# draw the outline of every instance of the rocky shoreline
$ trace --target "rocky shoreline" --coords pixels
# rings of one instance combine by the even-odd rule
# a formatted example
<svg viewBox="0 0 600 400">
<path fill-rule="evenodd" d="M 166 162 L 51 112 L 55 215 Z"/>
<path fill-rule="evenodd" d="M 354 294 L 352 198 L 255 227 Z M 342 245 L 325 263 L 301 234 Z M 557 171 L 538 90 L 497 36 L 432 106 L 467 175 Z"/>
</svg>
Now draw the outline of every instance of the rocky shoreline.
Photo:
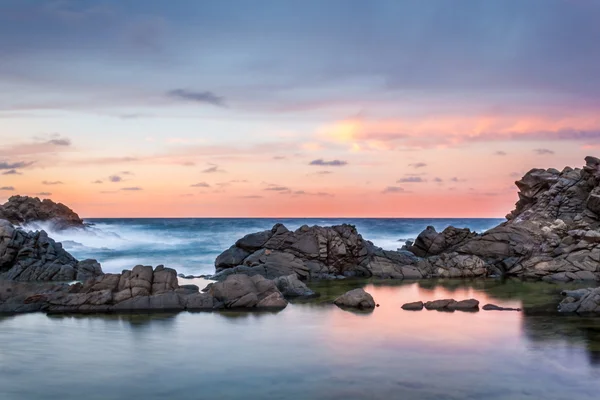
<svg viewBox="0 0 600 400">
<path fill-rule="evenodd" d="M 600 278 L 600 159 L 586 156 L 584 168 L 533 169 L 517 182 L 519 199 L 514 210 L 507 215 L 507 221 L 481 234 L 462 228 L 449 227 L 440 232 L 429 226 L 414 241 L 395 251 L 383 250 L 362 237 L 354 226 L 345 224 L 331 227 L 307 226 L 291 231 L 281 224 L 274 225 L 272 229 L 246 235 L 217 257 L 211 284 L 201 292 L 193 285 L 178 285 L 176 270 L 162 267 L 137 266 L 120 274 L 104 274 L 96 260 L 78 261 L 43 231 L 27 232 L 12 225 L 48 220 L 58 228 L 85 226 L 79 216 L 64 205 L 23 196 L 14 196 L 0 208 L 0 312 L 129 312 L 158 310 L 281 309 L 287 305 L 286 298 L 316 295 L 302 281 L 329 279 L 370 278 L 402 280 L 441 278 L 476 278 L 513 277 L 526 280 L 543 280 L 555 282 L 588 281 L 594 285 Z M 600 288 L 566 293 L 559 312 L 600 313 Z M 340 306 L 367 309 L 375 306 L 373 299 L 355 289 L 334 302 Z"/>
</svg>

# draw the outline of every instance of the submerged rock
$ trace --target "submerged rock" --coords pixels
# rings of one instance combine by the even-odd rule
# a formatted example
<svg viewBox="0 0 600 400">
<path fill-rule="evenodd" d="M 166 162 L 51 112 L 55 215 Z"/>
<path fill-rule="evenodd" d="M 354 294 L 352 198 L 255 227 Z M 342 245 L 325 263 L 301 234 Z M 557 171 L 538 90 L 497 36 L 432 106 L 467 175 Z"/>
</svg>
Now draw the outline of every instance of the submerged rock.
<svg viewBox="0 0 600 400">
<path fill-rule="evenodd" d="M 561 294 L 565 297 L 558 306 L 558 311 L 563 313 L 594 314 L 600 314 L 600 287 L 596 288 L 581 289 L 572 291 L 563 291 Z"/>
<path fill-rule="evenodd" d="M 376 304 L 372 296 L 361 288 L 351 290 L 340 296 L 334 300 L 334 304 L 341 307 L 354 308 L 362 310 L 367 310 L 374 309 Z"/>
<path fill-rule="evenodd" d="M 487 304 L 483 306 L 482 309 L 488 311 L 521 311 L 521 309 L 520 308 L 516 308 L 502 307 L 492 304 Z"/>
</svg>

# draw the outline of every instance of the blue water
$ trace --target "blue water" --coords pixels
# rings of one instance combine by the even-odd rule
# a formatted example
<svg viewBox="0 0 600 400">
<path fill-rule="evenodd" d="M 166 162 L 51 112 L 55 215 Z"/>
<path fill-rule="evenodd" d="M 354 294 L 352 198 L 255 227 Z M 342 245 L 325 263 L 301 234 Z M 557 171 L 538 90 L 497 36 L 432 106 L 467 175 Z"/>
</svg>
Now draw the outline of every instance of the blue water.
<svg viewBox="0 0 600 400">
<path fill-rule="evenodd" d="M 345 223 L 354 224 L 364 238 L 385 249 L 395 250 L 401 247 L 407 239 L 414 239 L 427 225 L 432 225 L 439 231 L 451 225 L 458 227 L 467 227 L 480 233 L 504 221 L 500 219 L 430 219 L 424 218 L 410 219 L 227 219 L 181 218 L 179 219 L 89 219 L 85 221 L 94 225 L 86 231 L 72 230 L 48 233 L 56 240 L 62 242 L 65 248 L 79 259 L 92 258 L 99 260 L 105 272 L 119 272 L 124 269 L 129 269 L 137 264 L 154 265 L 163 264 L 185 274 L 197 275 L 214 273 L 214 260 L 222 252 L 246 234 L 269 229 L 276 223 L 281 223 L 293 230 L 305 224 L 327 226 Z"/>
</svg>

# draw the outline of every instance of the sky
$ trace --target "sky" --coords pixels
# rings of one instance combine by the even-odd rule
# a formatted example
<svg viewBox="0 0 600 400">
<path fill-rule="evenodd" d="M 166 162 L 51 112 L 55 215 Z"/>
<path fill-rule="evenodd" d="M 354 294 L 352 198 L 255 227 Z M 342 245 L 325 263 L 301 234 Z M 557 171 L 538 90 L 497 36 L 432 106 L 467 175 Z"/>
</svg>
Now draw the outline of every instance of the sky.
<svg viewBox="0 0 600 400">
<path fill-rule="evenodd" d="M 504 217 L 518 200 L 514 181 L 533 168 L 581 167 L 585 155 L 598 155 L 600 144 L 600 0 L 455 0 L 403 1 L 399 0 L 207 1 L 3 0 L 0 4 L 0 203 L 16 194 L 37 196 L 65 203 L 86 217 Z"/>
</svg>

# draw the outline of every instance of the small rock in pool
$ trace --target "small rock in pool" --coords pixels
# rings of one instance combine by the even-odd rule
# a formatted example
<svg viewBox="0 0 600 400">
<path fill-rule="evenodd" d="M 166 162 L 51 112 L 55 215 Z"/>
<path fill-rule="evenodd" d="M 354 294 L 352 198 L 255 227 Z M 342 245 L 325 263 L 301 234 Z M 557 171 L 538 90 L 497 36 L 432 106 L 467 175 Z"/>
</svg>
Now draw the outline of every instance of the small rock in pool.
<svg viewBox="0 0 600 400">
<path fill-rule="evenodd" d="M 440 300 L 431 301 L 424 303 L 424 307 L 429 310 L 435 310 L 448 309 L 448 306 L 453 303 L 457 302 L 453 299 L 442 299 Z"/>
<path fill-rule="evenodd" d="M 520 308 L 516 308 L 502 307 L 492 304 L 487 304 L 483 306 L 482 309 L 488 311 L 521 311 L 521 309 Z"/>
<path fill-rule="evenodd" d="M 416 311 L 422 310 L 424 306 L 423 302 L 421 301 L 416 301 L 418 302 L 413 302 L 404 304 L 401 308 L 405 310 Z"/>
<path fill-rule="evenodd" d="M 466 299 L 468 300 L 464 300 L 452 303 L 448 305 L 448 309 L 454 310 L 465 311 L 475 311 L 479 309 L 479 301 L 475 299 Z"/>
</svg>

